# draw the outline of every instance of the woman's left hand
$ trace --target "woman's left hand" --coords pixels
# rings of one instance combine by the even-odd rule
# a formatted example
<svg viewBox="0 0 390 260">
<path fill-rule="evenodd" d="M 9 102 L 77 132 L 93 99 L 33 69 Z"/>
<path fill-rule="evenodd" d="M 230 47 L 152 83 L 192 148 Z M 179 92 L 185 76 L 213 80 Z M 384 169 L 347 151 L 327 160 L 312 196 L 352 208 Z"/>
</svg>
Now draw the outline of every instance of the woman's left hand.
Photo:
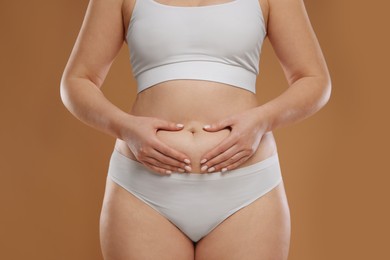
<svg viewBox="0 0 390 260">
<path fill-rule="evenodd" d="M 204 126 L 204 131 L 215 132 L 227 128 L 231 130 L 230 134 L 217 146 L 205 154 L 203 156 L 201 160 L 201 171 L 204 172 L 226 171 L 234 169 L 249 159 L 254 154 L 258 147 L 263 135 L 266 133 L 269 125 L 266 117 L 262 116 L 259 112 L 259 108 L 257 107 L 229 117 L 213 124 Z"/>
</svg>

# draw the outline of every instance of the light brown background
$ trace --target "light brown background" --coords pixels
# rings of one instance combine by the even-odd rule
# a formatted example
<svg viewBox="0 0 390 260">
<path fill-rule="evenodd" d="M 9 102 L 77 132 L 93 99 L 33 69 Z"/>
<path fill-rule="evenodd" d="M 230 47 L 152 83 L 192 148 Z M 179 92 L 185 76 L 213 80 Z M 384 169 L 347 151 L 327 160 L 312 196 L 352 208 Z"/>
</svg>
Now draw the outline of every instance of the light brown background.
<svg viewBox="0 0 390 260">
<path fill-rule="evenodd" d="M 59 83 L 62 72 L 80 27 L 88 0 L 38 0 L 34 1 L 1 1 L 0 6 L 0 71 L 1 75 L 0 114 L 1 161 L 0 166 L 0 259 L 87 259 L 101 259 L 98 234 L 98 224 L 109 157 L 115 140 L 83 124 L 72 116 L 60 102 Z M 328 63 L 333 83 L 332 97 L 326 107 L 309 119 L 275 131 L 292 219 L 292 231 L 290 260 L 369 259 L 390 259 L 388 235 L 390 231 L 389 196 L 389 127 L 388 120 L 390 86 L 388 82 L 389 68 L 389 1 L 328 0 L 324 1 L 305 0 L 306 7 Z M 127 49 L 124 45 L 105 82 L 103 90 L 110 100 L 124 110 L 129 110 L 135 94 L 135 83 L 131 75 Z M 281 93 L 287 86 L 280 67 L 267 39 L 263 49 L 258 86 L 258 98 L 264 102 Z"/>
</svg>

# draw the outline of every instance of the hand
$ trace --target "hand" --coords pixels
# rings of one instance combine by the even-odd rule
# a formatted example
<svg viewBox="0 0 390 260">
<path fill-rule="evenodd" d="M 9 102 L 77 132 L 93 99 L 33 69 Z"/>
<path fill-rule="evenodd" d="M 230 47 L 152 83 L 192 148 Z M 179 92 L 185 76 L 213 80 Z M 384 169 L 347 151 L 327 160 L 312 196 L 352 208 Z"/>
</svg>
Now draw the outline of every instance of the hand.
<svg viewBox="0 0 390 260">
<path fill-rule="evenodd" d="M 201 171 L 204 172 L 225 171 L 234 169 L 249 159 L 254 154 L 258 147 L 262 137 L 266 133 L 268 126 L 267 120 L 260 115 L 257 108 L 254 108 L 239 114 L 234 115 L 211 125 L 204 126 L 204 130 L 211 132 L 219 131 L 228 127 L 231 131 L 230 134 L 218 145 L 203 156 L 201 162 Z"/>
<path fill-rule="evenodd" d="M 173 149 L 162 142 L 158 139 L 156 134 L 158 130 L 178 131 L 183 129 L 183 125 L 170 122 L 160 119 L 149 117 L 142 117 L 134 116 L 131 125 L 124 135 L 124 140 L 138 161 L 153 171 L 163 175 L 172 173 L 173 171 L 178 172 L 185 172 L 185 169 L 191 170 L 188 165 L 190 161 L 186 155 Z"/>
</svg>

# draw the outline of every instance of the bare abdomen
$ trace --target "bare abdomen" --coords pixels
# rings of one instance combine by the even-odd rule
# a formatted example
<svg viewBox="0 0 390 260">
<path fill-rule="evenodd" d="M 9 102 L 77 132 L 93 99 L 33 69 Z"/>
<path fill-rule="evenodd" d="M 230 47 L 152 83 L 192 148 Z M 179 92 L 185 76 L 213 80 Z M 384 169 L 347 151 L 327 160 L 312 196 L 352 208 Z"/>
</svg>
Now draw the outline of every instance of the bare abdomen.
<svg viewBox="0 0 390 260">
<path fill-rule="evenodd" d="M 184 128 L 179 131 L 169 131 L 159 130 L 157 133 L 158 138 L 169 146 L 189 156 L 192 164 L 192 172 L 200 172 L 200 161 L 202 156 L 221 142 L 230 134 L 230 130 L 226 129 L 216 132 L 208 132 L 202 129 L 204 125 L 211 124 L 230 116 L 258 106 L 256 97 L 248 91 L 216 82 L 181 80 L 175 80 L 162 83 L 157 86 L 147 89 L 139 94 L 132 109 L 131 114 L 138 116 L 144 116 L 164 119 L 172 122 L 184 124 Z M 258 149 L 250 159 L 239 167 L 243 167 L 262 160 L 276 153 L 276 144 L 272 132 L 270 132 L 263 136 Z M 118 139 L 116 145 L 116 149 L 135 161 L 135 157 L 131 152 L 126 143 Z"/>
<path fill-rule="evenodd" d="M 200 172 L 200 161 L 203 159 L 202 156 L 211 149 L 218 145 L 225 138 L 230 134 L 230 130 L 226 129 L 216 132 L 207 132 L 202 129 L 203 125 L 201 122 L 191 122 L 186 125 L 183 130 L 175 132 L 169 131 L 158 131 L 157 135 L 161 141 L 167 144 L 171 147 L 177 150 L 186 154 L 190 158 L 191 162 L 192 172 Z"/>
</svg>

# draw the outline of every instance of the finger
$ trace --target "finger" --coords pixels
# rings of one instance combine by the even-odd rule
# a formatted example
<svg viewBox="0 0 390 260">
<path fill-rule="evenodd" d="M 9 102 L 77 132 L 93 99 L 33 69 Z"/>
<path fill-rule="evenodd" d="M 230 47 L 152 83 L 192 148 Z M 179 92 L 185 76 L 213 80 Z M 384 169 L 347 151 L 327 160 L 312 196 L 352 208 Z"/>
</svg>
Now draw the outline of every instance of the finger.
<svg viewBox="0 0 390 260">
<path fill-rule="evenodd" d="M 236 145 L 231 146 L 231 147 L 210 160 L 203 165 L 201 167 L 201 171 L 206 171 L 211 172 L 215 171 L 219 169 L 218 166 L 219 165 L 224 162 L 229 160 L 233 160 L 233 162 L 235 162 L 236 154 L 240 153 L 242 151 L 239 151 Z"/>
<path fill-rule="evenodd" d="M 241 164 L 236 164 L 239 162 L 243 163 L 244 162 L 250 157 L 250 154 L 249 153 L 245 151 L 241 151 L 223 162 L 222 162 L 219 164 L 213 166 L 215 169 L 215 171 L 221 171 L 223 172 L 234 169 L 235 168 Z"/>
<path fill-rule="evenodd" d="M 237 167 L 241 165 L 245 162 L 251 157 L 247 155 L 248 156 L 245 156 L 240 159 L 234 163 L 228 166 L 221 168 L 223 169 L 227 169 L 222 171 L 224 172 L 236 169 Z"/>
<path fill-rule="evenodd" d="M 209 163 L 212 159 L 223 153 L 227 150 L 229 149 L 237 143 L 238 138 L 235 137 L 235 135 L 231 134 L 230 135 L 214 148 L 201 157 L 202 158 L 200 163 L 203 165 L 205 162 L 208 167 L 212 166 Z"/>
<path fill-rule="evenodd" d="M 233 123 L 231 119 L 230 118 L 219 121 L 213 124 L 203 126 L 203 129 L 206 131 L 212 132 L 219 131 L 226 128 L 231 126 Z"/>
<path fill-rule="evenodd" d="M 160 130 L 177 131 L 182 130 L 184 126 L 183 124 L 179 123 L 175 123 L 164 120 L 158 120 L 155 124 L 154 126 L 158 129 Z"/>
<path fill-rule="evenodd" d="M 185 154 L 178 151 L 159 141 L 158 140 L 155 149 L 157 151 L 161 154 L 165 155 L 166 159 L 170 158 L 176 161 L 171 163 L 169 164 L 179 167 L 183 166 L 182 165 L 182 163 L 189 164 L 191 163 L 190 159 Z"/>
<path fill-rule="evenodd" d="M 144 160 L 144 162 L 150 163 L 149 164 L 164 170 L 172 173 L 173 172 L 184 173 L 185 171 L 184 166 L 183 168 L 179 167 L 177 167 L 170 165 L 164 163 L 160 161 L 155 158 L 147 156 Z"/>
<path fill-rule="evenodd" d="M 187 165 L 183 162 L 180 162 L 174 159 L 163 154 L 156 150 L 152 150 L 148 156 L 146 157 L 152 158 L 159 162 L 161 164 L 160 167 L 162 167 L 162 165 L 166 165 L 167 166 L 162 168 L 165 168 L 170 167 L 171 170 L 172 166 L 175 170 L 179 168 L 181 169 L 185 169 Z"/>
<path fill-rule="evenodd" d="M 170 174 L 168 170 L 167 172 L 167 170 L 154 165 L 146 161 L 143 161 L 142 163 L 151 170 L 156 173 L 160 175 L 167 176 L 171 175 Z"/>
</svg>

